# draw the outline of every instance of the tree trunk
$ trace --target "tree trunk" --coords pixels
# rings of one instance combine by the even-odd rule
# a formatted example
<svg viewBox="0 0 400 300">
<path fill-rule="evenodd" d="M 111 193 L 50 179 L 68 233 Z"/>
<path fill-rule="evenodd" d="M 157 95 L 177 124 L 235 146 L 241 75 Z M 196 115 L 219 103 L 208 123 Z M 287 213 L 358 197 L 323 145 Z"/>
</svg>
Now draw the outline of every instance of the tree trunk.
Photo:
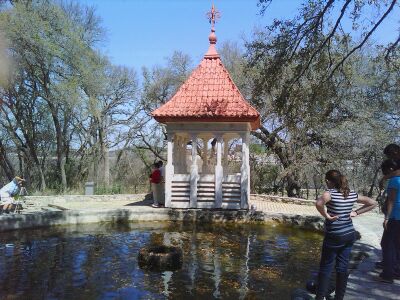
<svg viewBox="0 0 400 300">
<path fill-rule="evenodd" d="M 30 156 L 34 164 L 34 166 L 37 170 L 39 174 L 40 180 L 40 190 L 42 191 L 46 189 L 46 184 L 43 169 L 43 167 L 39 160 L 36 150 L 35 144 L 32 140 L 29 135 L 24 133 L 24 135 L 26 142 L 27 148 L 28 146 Z"/>
<path fill-rule="evenodd" d="M 90 140 L 91 147 L 91 151 L 89 159 L 89 165 L 88 180 L 94 182 L 98 185 L 98 160 L 98 147 L 97 126 L 98 128 L 95 118 L 91 119 L 90 132 L 91 137 Z"/>
<path fill-rule="evenodd" d="M 5 160 L 2 155 L 1 157 L 0 155 L 0 165 L 8 179 L 10 181 L 14 178 L 15 174 L 15 171 L 14 173 L 13 168 L 10 168 L 10 166 Z"/>
<path fill-rule="evenodd" d="M 299 198 L 300 196 L 300 189 L 301 187 L 298 180 L 296 175 L 292 174 L 288 174 L 287 177 L 287 193 L 288 197 L 294 197 Z"/>
<path fill-rule="evenodd" d="M 44 174 L 42 168 L 39 167 L 40 183 L 40 190 L 43 191 L 45 190 L 47 186 L 46 183 Z"/>
<path fill-rule="evenodd" d="M 283 140 L 280 139 L 277 133 L 272 133 L 268 131 L 264 126 L 260 128 L 261 133 L 256 131 L 251 133 L 258 138 L 264 143 L 267 148 L 271 149 L 279 159 L 284 169 L 287 170 L 292 166 L 292 162 L 288 151 L 288 147 Z M 289 173 L 286 177 L 287 183 L 286 189 L 288 197 L 300 197 L 300 189 L 301 187 L 296 174 Z"/>
<path fill-rule="evenodd" d="M 313 176 L 313 180 L 315 195 L 315 200 L 319 199 L 318 198 L 318 194 L 319 190 L 317 180 L 317 175 L 314 174 Z"/>
<path fill-rule="evenodd" d="M 309 197 L 309 188 L 308 179 L 306 182 L 306 198 L 308 201 Z"/>
<path fill-rule="evenodd" d="M 19 170 L 19 174 L 29 173 L 30 176 L 32 169 L 37 169 L 40 177 L 40 187 L 43 191 L 46 187 L 45 179 L 43 173 L 43 167 L 40 163 L 37 153 L 37 143 L 35 137 L 35 133 L 33 129 L 36 125 L 32 116 L 23 113 L 33 108 L 24 104 L 19 97 L 19 95 L 9 91 L 9 99 L 13 99 L 15 103 L 7 105 L 15 119 L 16 125 L 14 125 L 9 116 L 5 115 L 5 119 L 9 125 L 6 127 L 11 139 L 22 154 L 18 152 L 19 164 L 20 162 Z M 24 140 L 17 133 L 16 127 L 21 130 L 19 131 L 23 134 Z M 28 167 L 22 166 L 22 162 L 25 157 Z M 0 148 L 4 148 L 0 143 Z"/>
<path fill-rule="evenodd" d="M 109 151 L 105 143 L 104 144 L 103 154 L 104 160 L 104 182 L 106 186 L 109 186 L 110 184 L 110 172 L 109 155 Z"/>
<path fill-rule="evenodd" d="M 21 155 L 21 154 L 18 150 L 18 159 L 19 165 L 18 163 L 19 170 L 19 174 L 23 174 L 24 168 L 23 155 Z"/>
<path fill-rule="evenodd" d="M 106 129 L 104 126 L 100 125 L 98 129 L 99 136 L 100 150 L 101 154 L 100 155 L 102 162 L 102 182 L 105 186 L 109 186 L 110 182 L 110 172 L 109 157 L 109 153 L 108 148 L 106 142 L 106 135 L 107 137 Z"/>
<path fill-rule="evenodd" d="M 11 181 L 14 177 L 15 176 L 15 172 L 14 168 L 12 164 L 9 160 L 7 156 L 5 148 L 0 139 L 0 164 L 8 179 L 9 180 Z"/>
<path fill-rule="evenodd" d="M 67 182 L 65 168 L 65 159 L 63 141 L 63 134 L 60 121 L 57 114 L 57 109 L 51 101 L 47 101 L 48 104 L 51 111 L 53 121 L 55 129 L 56 135 L 56 143 L 57 163 L 57 167 L 59 171 L 59 174 L 61 178 L 61 183 L 62 189 L 64 192 L 67 188 Z"/>
<path fill-rule="evenodd" d="M 379 167 L 375 172 L 370 188 L 367 195 L 369 196 L 367 197 L 372 197 L 373 193 L 373 188 L 374 190 L 376 180 L 380 171 Z"/>
</svg>

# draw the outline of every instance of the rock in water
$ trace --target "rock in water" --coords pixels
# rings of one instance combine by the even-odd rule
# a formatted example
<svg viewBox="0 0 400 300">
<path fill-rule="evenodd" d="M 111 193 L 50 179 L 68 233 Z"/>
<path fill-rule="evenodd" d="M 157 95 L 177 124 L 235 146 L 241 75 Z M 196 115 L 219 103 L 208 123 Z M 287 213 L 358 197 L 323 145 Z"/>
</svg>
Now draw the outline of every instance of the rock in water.
<svg viewBox="0 0 400 300">
<path fill-rule="evenodd" d="M 156 271 L 172 271 L 180 269 L 182 267 L 183 259 L 183 254 L 181 249 L 177 247 L 167 246 L 161 245 L 163 246 L 145 247 L 140 249 L 138 257 L 138 263 L 140 268 L 145 269 Z"/>
</svg>

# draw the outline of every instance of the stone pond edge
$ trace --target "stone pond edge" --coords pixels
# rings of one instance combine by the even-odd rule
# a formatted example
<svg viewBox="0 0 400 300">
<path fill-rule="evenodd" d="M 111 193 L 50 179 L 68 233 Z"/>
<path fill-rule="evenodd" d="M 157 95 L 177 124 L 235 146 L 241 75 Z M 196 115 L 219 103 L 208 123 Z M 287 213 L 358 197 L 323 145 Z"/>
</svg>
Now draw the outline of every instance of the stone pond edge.
<svg viewBox="0 0 400 300">
<path fill-rule="evenodd" d="M 161 208 L 157 209 L 149 208 L 120 208 L 116 209 L 67 210 L 37 212 L 29 214 L 0 215 L 0 232 L 5 231 L 53 226 L 72 225 L 78 225 L 96 223 L 140 222 L 163 221 L 198 222 L 206 223 L 219 222 L 257 223 L 265 223 L 274 222 L 311 230 L 322 231 L 323 227 L 323 221 L 322 217 L 317 216 L 282 213 L 271 213 L 258 211 L 242 210 L 227 210 L 175 209 Z"/>
</svg>

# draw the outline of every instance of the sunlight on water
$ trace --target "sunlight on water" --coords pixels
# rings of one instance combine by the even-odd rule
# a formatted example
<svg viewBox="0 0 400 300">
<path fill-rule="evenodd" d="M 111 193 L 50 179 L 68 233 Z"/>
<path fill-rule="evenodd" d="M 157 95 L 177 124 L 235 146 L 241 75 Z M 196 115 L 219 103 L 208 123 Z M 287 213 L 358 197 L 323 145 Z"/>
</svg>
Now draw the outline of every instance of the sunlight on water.
<svg viewBox="0 0 400 300">
<path fill-rule="evenodd" d="M 0 238 L 0 298 L 45 299 L 162 299 L 170 298 L 179 299 L 244 299 L 265 298 L 288 299 L 292 289 L 303 286 L 312 271 L 316 270 L 318 265 L 322 236 L 316 233 L 281 226 L 261 225 L 190 225 L 166 223 L 134 223 L 126 225 L 88 225 L 80 227 L 60 227 L 48 229 L 3 233 Z M 140 247 L 161 244 L 172 245 L 182 247 L 184 254 L 183 268 L 179 271 L 153 272 L 140 270 L 137 264 L 137 257 Z"/>
</svg>

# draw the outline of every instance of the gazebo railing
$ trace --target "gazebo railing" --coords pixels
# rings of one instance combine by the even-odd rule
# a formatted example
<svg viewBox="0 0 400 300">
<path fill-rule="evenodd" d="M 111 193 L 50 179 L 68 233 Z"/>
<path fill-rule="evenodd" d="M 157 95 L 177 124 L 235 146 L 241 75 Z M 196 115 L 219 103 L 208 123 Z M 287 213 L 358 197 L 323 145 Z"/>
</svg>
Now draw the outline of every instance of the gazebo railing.
<svg viewBox="0 0 400 300">
<path fill-rule="evenodd" d="M 240 172 L 236 174 L 231 174 L 223 176 L 222 185 L 222 202 L 221 207 L 225 209 L 240 209 L 241 201 L 241 177 Z M 171 185 L 171 207 L 180 208 L 190 208 L 190 203 L 191 188 L 190 181 L 190 174 L 174 174 Z M 207 174 L 205 175 L 199 175 L 197 182 L 196 204 L 196 208 L 216 208 L 216 197 L 215 174 Z"/>
<path fill-rule="evenodd" d="M 171 185 L 171 207 L 182 208 L 189 208 L 190 198 L 190 175 L 188 174 L 174 174 L 173 177 Z"/>
<path fill-rule="evenodd" d="M 230 175 L 226 175 L 223 177 L 222 188 L 222 208 L 234 209 L 238 209 L 240 208 L 241 196 L 241 176 L 238 172 L 238 174 Z"/>
<path fill-rule="evenodd" d="M 214 208 L 215 206 L 215 175 L 213 174 L 207 174 L 205 175 L 200 175 L 197 184 L 197 207 L 200 208 Z"/>
</svg>

